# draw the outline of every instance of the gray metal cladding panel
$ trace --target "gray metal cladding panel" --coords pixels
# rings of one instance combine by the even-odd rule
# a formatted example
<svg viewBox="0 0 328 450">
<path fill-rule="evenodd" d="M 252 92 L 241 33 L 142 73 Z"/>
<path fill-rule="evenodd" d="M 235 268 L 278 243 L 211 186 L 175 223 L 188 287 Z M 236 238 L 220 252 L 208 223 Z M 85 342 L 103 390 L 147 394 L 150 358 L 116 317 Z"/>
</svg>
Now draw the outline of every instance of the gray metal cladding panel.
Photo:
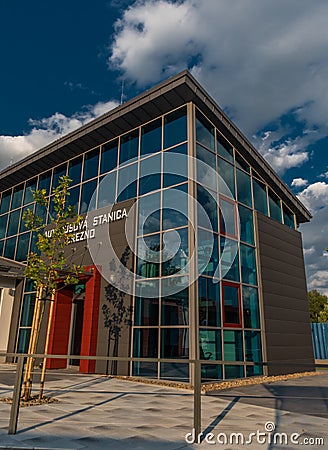
<svg viewBox="0 0 328 450">
<path fill-rule="evenodd" d="M 313 370 L 313 351 L 309 315 L 301 236 L 299 232 L 291 229 L 261 214 L 256 214 L 256 222 L 258 241 L 258 253 L 263 299 L 263 311 L 265 331 L 265 340 L 267 359 L 269 366 L 268 373 L 273 374 L 295 372 L 297 363 L 297 370 Z M 304 365 L 299 363 L 303 361 Z"/>
</svg>

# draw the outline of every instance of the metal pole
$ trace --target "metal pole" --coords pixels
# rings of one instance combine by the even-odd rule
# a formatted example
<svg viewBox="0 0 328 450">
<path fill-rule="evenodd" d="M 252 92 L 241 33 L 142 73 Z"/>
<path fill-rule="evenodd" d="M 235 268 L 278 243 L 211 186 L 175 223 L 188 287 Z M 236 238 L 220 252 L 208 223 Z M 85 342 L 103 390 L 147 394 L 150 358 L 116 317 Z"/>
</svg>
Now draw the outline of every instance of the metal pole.
<svg viewBox="0 0 328 450">
<path fill-rule="evenodd" d="M 39 401 L 41 401 L 43 396 L 45 379 L 46 370 L 47 358 L 49 344 L 50 338 L 50 333 L 52 324 L 53 314 L 54 309 L 55 295 L 54 291 L 52 291 L 50 301 L 48 320 L 47 326 L 46 337 L 44 352 L 45 355 L 43 360 L 41 376 L 40 381 L 39 397 Z"/>
<path fill-rule="evenodd" d="M 13 394 L 12 404 L 11 408 L 9 425 L 8 430 L 8 434 L 16 434 L 19 411 L 20 401 L 21 390 L 23 377 L 24 365 L 24 356 L 19 355 L 16 370 L 16 374 L 14 387 Z"/>
<path fill-rule="evenodd" d="M 201 431 L 201 364 L 199 360 L 195 360 L 194 365 L 194 421 L 194 425 L 196 440 L 197 443 L 198 441 L 198 436 L 200 435 Z"/>
</svg>

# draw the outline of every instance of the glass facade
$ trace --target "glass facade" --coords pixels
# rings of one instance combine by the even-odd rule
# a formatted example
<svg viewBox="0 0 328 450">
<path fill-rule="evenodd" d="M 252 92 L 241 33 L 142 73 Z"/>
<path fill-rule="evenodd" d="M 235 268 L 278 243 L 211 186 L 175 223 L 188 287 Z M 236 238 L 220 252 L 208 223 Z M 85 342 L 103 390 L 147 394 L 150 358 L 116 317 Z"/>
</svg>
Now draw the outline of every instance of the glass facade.
<svg viewBox="0 0 328 450">
<path fill-rule="evenodd" d="M 255 210 L 291 228 L 295 228 L 296 221 L 293 213 L 206 117 L 193 104 L 188 104 L 84 153 L 2 193 L 0 204 L 0 255 L 23 262 L 36 241 L 22 223 L 22 214 L 28 208 L 34 208 L 32 192 L 35 188 L 44 189 L 50 195 L 50 187 L 56 186 L 60 176 L 66 174 L 72 179 L 69 200 L 79 214 L 132 198 L 138 198 L 134 265 L 135 279 L 131 336 L 131 355 L 138 357 L 156 357 L 184 360 L 192 357 L 190 305 L 193 301 L 198 307 L 198 331 L 203 380 L 235 378 L 260 374 L 262 370 L 262 337 L 254 217 Z M 189 364 L 135 362 L 130 366 L 133 375 L 185 380 L 189 379 Z M 27 351 L 35 294 L 30 283 L 26 283 L 21 312 L 17 346 L 17 351 Z M 196 282 L 196 299 L 188 284 L 190 275 L 190 242 L 194 242 L 199 277 Z M 187 159 L 182 158 L 177 171 L 172 154 L 195 156 L 196 160 L 196 180 L 192 180 Z M 179 243 L 178 252 L 169 253 L 174 241 Z M 195 191 L 196 209 L 187 194 Z M 49 212 L 42 212 L 46 218 L 52 213 L 50 200 Z M 209 360 L 217 360 L 217 364 L 205 364 Z M 198 224 L 194 230 L 190 222 Z M 195 131 L 196 142 L 191 138 Z M 172 285 L 178 288 L 172 293 Z"/>
</svg>

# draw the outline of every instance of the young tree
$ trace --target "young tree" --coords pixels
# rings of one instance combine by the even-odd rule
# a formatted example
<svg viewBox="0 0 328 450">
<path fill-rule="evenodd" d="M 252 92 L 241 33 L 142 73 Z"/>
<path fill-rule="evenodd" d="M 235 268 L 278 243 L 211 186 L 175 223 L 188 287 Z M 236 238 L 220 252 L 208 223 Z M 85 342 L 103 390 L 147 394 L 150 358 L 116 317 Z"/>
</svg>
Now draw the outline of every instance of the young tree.
<svg viewBox="0 0 328 450">
<path fill-rule="evenodd" d="M 317 290 L 313 290 L 308 293 L 308 297 L 310 314 L 310 318 L 311 322 L 317 323 L 322 322 L 326 322 L 328 318 L 328 296 L 320 294 Z"/>
<path fill-rule="evenodd" d="M 25 271 L 25 276 L 34 282 L 36 290 L 36 299 L 32 324 L 28 353 L 32 354 L 36 352 L 40 329 L 45 310 L 45 302 L 50 301 L 44 352 L 46 355 L 48 348 L 55 294 L 58 283 L 62 286 L 79 283 L 79 274 L 83 271 L 82 266 L 69 262 L 65 256 L 65 250 L 72 240 L 74 226 L 80 222 L 81 217 L 76 216 L 75 208 L 67 202 L 69 194 L 68 188 L 72 180 L 65 176 L 60 176 L 57 187 L 52 191 L 53 215 L 49 213 L 50 222 L 47 226 L 43 216 L 38 215 L 29 208 L 23 215 L 25 226 L 37 236 L 36 246 L 38 251 L 29 254 Z M 28 357 L 26 365 L 22 396 L 25 401 L 31 397 L 34 358 Z M 33 191 L 34 202 L 42 209 L 49 211 L 50 200 L 45 189 Z M 46 357 L 43 362 L 40 387 L 39 400 L 43 396 L 46 362 Z M 46 232 L 45 227 L 49 227 Z"/>
</svg>

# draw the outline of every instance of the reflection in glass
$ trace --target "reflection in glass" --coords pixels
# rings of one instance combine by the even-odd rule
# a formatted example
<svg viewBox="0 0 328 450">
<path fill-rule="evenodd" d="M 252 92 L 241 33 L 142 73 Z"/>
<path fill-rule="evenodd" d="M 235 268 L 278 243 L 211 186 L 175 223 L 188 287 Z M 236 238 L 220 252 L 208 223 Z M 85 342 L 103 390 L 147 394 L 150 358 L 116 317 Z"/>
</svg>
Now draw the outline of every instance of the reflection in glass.
<svg viewBox="0 0 328 450">
<path fill-rule="evenodd" d="M 136 197 L 137 191 L 137 175 L 138 167 L 137 163 L 130 165 L 126 167 L 121 168 L 118 172 L 118 188 L 117 201 L 119 202 Z"/>
<path fill-rule="evenodd" d="M 199 277 L 198 282 L 199 313 L 199 326 L 212 326 L 216 327 L 220 326 L 221 321 L 220 318 L 220 283 L 216 282 L 211 278 Z"/>
<path fill-rule="evenodd" d="M 2 214 L 9 211 L 10 202 L 11 196 L 11 190 L 8 190 L 2 194 L 0 206 L 0 214 Z"/>
<path fill-rule="evenodd" d="M 97 187 L 97 180 L 95 179 L 91 181 L 86 183 L 82 184 L 81 197 L 80 210 L 80 214 L 84 214 L 85 213 L 89 210 L 94 210 L 95 208 L 95 204 L 96 196 L 93 197 L 93 200 L 91 204 L 90 201 Z"/>
<path fill-rule="evenodd" d="M 141 358 L 146 357 L 153 358 L 157 358 L 158 352 L 158 328 L 140 328 L 142 329 L 134 328 L 134 337 L 133 356 Z"/>
<path fill-rule="evenodd" d="M 189 382 L 189 364 L 179 363 L 161 363 L 160 366 L 160 377 L 161 379 L 172 380 L 178 380 L 182 382 Z"/>
<path fill-rule="evenodd" d="M 250 167 L 246 161 L 245 162 L 244 158 L 239 155 L 238 152 L 235 152 L 236 166 L 241 168 L 247 172 L 250 173 Z"/>
<path fill-rule="evenodd" d="M 214 127 L 197 109 L 196 114 L 196 139 L 198 142 L 211 149 L 214 150 Z"/>
<path fill-rule="evenodd" d="M 268 195 L 269 193 L 269 201 L 270 217 L 275 220 L 282 222 L 281 207 L 281 202 L 278 196 L 269 188 Z"/>
<path fill-rule="evenodd" d="M 115 203 L 116 189 L 116 180 L 117 172 L 116 170 L 109 173 L 100 179 L 100 183 L 98 187 L 98 208 L 101 208 L 105 206 L 112 205 Z"/>
<path fill-rule="evenodd" d="M 210 187 L 215 190 L 217 190 L 217 183 L 216 160 L 216 155 L 203 147 L 197 144 L 196 148 L 197 168 L 197 181 L 200 183 Z"/>
<path fill-rule="evenodd" d="M 198 226 L 207 228 L 210 226 L 213 231 L 218 231 L 217 203 L 215 198 L 216 196 L 214 192 L 212 194 L 208 190 L 197 184 L 197 210 Z M 202 211 L 202 207 L 206 212 Z"/>
<path fill-rule="evenodd" d="M 244 328 L 260 328 L 259 305 L 258 296 L 258 292 L 256 288 L 245 286 L 243 286 L 242 289 L 243 304 L 244 324 Z"/>
<path fill-rule="evenodd" d="M 11 208 L 12 209 L 14 209 L 20 207 L 22 202 L 23 190 L 24 186 L 22 185 L 24 184 L 17 186 L 14 188 L 12 201 Z"/>
<path fill-rule="evenodd" d="M 253 218 L 253 214 L 252 210 L 249 209 L 240 205 L 238 206 L 240 225 L 240 240 L 250 244 L 254 244 L 254 235 Z"/>
<path fill-rule="evenodd" d="M 234 169 L 234 167 L 230 164 L 222 159 L 223 158 L 218 158 L 218 171 L 219 175 L 222 179 L 224 182 L 226 184 L 222 186 L 222 182 L 221 184 L 219 180 L 219 192 L 223 193 L 223 194 L 228 196 L 234 198 L 235 192 Z M 229 191 L 227 189 L 228 187 Z"/>
<path fill-rule="evenodd" d="M 183 184 L 172 189 L 168 189 L 163 191 L 163 202 L 162 206 L 163 224 L 163 230 L 167 229 L 180 227 L 188 225 L 188 194 L 187 196 L 188 184 Z"/>
<path fill-rule="evenodd" d="M 152 233 L 160 231 L 160 194 L 158 191 L 157 193 L 140 198 L 138 202 L 138 218 L 139 216 L 138 225 L 138 233 L 139 235 Z"/>
<path fill-rule="evenodd" d="M 20 328 L 19 333 L 19 335 L 17 347 L 17 353 L 28 353 L 28 349 L 30 338 L 31 328 Z"/>
<path fill-rule="evenodd" d="M 261 335 L 260 331 L 245 331 L 245 351 L 246 361 L 253 362 L 259 362 L 262 360 L 261 339 Z"/>
<path fill-rule="evenodd" d="M 78 213 L 79 198 L 80 192 L 80 186 L 78 185 L 73 188 L 68 190 L 69 196 L 68 194 L 67 201 L 68 205 L 70 205 L 75 207 L 75 212 Z"/>
<path fill-rule="evenodd" d="M 147 236 L 138 239 L 137 267 L 137 274 L 145 278 L 158 277 L 160 268 L 160 237 L 159 233 L 154 235 Z"/>
<path fill-rule="evenodd" d="M 20 235 L 19 234 L 17 245 L 16 256 L 16 260 L 19 261 L 26 261 L 27 259 L 30 236 L 30 233 L 25 233 Z"/>
<path fill-rule="evenodd" d="M 224 324 L 225 326 L 230 325 L 241 326 L 240 307 L 240 299 L 239 301 L 240 294 L 240 290 L 238 285 L 234 286 L 223 282 L 222 288 L 223 302 L 223 309 Z"/>
<path fill-rule="evenodd" d="M 224 330 L 223 334 L 224 338 L 224 361 L 243 361 L 243 348 L 242 331 L 230 330 Z"/>
<path fill-rule="evenodd" d="M 230 201 L 226 200 L 221 197 L 220 200 L 220 229 L 221 233 L 234 237 L 236 237 L 237 233 L 236 226 L 236 209 L 235 204 Z"/>
<path fill-rule="evenodd" d="M 162 132 L 162 121 L 160 118 L 149 123 L 141 128 L 141 142 L 140 155 L 144 155 L 148 153 L 154 153 L 161 150 Z"/>
<path fill-rule="evenodd" d="M 248 206 L 252 207 L 251 183 L 251 180 L 249 175 L 239 169 L 236 169 L 237 186 L 238 200 L 239 202 L 243 203 Z"/>
<path fill-rule="evenodd" d="M 34 309 L 36 297 L 36 293 L 31 293 L 29 294 L 25 294 L 23 300 L 23 305 L 22 309 L 20 326 L 31 326 L 32 324 Z"/>
<path fill-rule="evenodd" d="M 162 325 L 188 325 L 189 321 L 189 316 L 188 318 L 189 310 L 189 299 L 188 288 L 181 291 L 166 297 L 162 297 L 162 307 L 161 318 Z"/>
<path fill-rule="evenodd" d="M 49 171 L 45 173 L 40 175 L 39 177 L 39 181 L 38 188 L 40 190 L 44 189 L 46 190 L 46 194 L 49 195 L 50 189 L 51 175 L 51 171 Z"/>
<path fill-rule="evenodd" d="M 207 231 L 198 228 L 198 248 L 197 246 L 198 254 L 198 272 L 207 275 L 213 276 L 217 272 L 218 266 L 219 257 L 218 248 L 218 239 L 217 235 Z"/>
<path fill-rule="evenodd" d="M 162 272 L 162 276 L 167 276 L 172 275 L 181 271 L 187 266 L 188 262 L 188 228 L 176 230 L 172 232 L 167 232 L 163 234 L 163 257 Z M 178 237 L 177 234 L 179 235 L 181 241 L 176 252 L 174 247 L 178 244 L 177 241 Z M 175 255 L 171 256 L 173 252 Z M 171 241 L 171 236 L 172 238 L 172 244 Z"/>
<path fill-rule="evenodd" d="M 256 258 L 255 260 L 255 249 L 246 245 L 242 244 L 240 246 L 241 269 L 242 281 L 244 283 L 256 285 L 257 283 Z"/>
<path fill-rule="evenodd" d="M 102 174 L 110 171 L 116 168 L 117 167 L 118 147 L 118 141 L 114 140 L 102 146 L 101 154 L 101 158 L 100 173 Z"/>
<path fill-rule="evenodd" d="M 6 215 L 0 216 L 0 239 L 5 237 L 6 231 L 7 222 L 8 214 L 4 214 Z"/>
<path fill-rule="evenodd" d="M 138 325 L 145 326 L 158 326 L 159 322 L 159 302 L 158 298 L 144 298 L 136 297 L 135 302 L 135 306 L 134 323 L 137 327 Z"/>
<path fill-rule="evenodd" d="M 217 131 L 217 151 L 218 155 L 224 158 L 233 163 L 233 150 L 231 145 L 225 140 L 221 134 Z"/>
<path fill-rule="evenodd" d="M 221 274 L 222 278 L 233 281 L 239 281 L 239 267 L 238 246 L 238 242 L 221 236 L 220 244 L 221 246 Z"/>
<path fill-rule="evenodd" d="M 98 174 L 99 152 L 99 148 L 96 149 L 85 154 L 84 159 L 83 180 L 83 181 L 96 177 Z"/>
<path fill-rule="evenodd" d="M 253 178 L 253 188 L 254 202 L 254 206 L 255 210 L 256 210 L 263 213 L 263 214 L 268 215 L 268 210 L 267 197 L 266 188 L 265 184 L 264 184 L 257 180 Z"/>
<path fill-rule="evenodd" d="M 189 358 L 189 328 L 163 328 L 161 331 L 161 358 Z"/>
<path fill-rule="evenodd" d="M 140 161 L 139 186 L 139 196 L 155 190 L 160 189 L 161 185 L 161 154 L 158 154 L 148 158 L 146 158 Z"/>
<path fill-rule="evenodd" d="M 202 360 L 222 360 L 221 341 L 221 330 L 201 329 L 199 331 L 200 358 Z"/>
<path fill-rule="evenodd" d="M 169 114 L 164 117 L 164 149 L 175 145 L 179 143 L 187 140 L 187 120 L 186 107 L 183 107 Z"/>
<path fill-rule="evenodd" d="M 33 194 L 33 193 L 36 189 L 37 179 L 35 178 L 26 182 L 26 186 L 25 191 L 23 204 L 25 205 L 34 201 Z"/>
<path fill-rule="evenodd" d="M 7 239 L 6 241 L 4 253 L 4 257 L 10 259 L 14 259 L 15 254 L 16 238 L 17 237 L 12 237 L 14 238 Z"/>
<path fill-rule="evenodd" d="M 243 378 L 244 376 L 244 367 L 241 365 L 225 365 L 225 378 L 228 379 L 232 379 Z"/>
<path fill-rule="evenodd" d="M 164 187 L 166 187 L 187 181 L 188 175 L 188 167 L 187 146 L 188 145 L 184 144 L 163 153 L 163 165 L 164 179 L 163 183 Z M 178 154 L 177 156 L 174 154 Z"/>
<path fill-rule="evenodd" d="M 295 229 L 294 216 L 294 215 L 284 204 L 283 206 L 284 224 L 292 229 Z"/>
<path fill-rule="evenodd" d="M 15 234 L 17 234 L 20 221 L 20 215 L 21 211 L 20 209 L 10 213 L 9 218 L 7 232 L 7 236 L 11 236 Z"/>
<path fill-rule="evenodd" d="M 55 168 L 54 170 L 52 182 L 52 189 L 56 188 L 58 186 L 59 178 L 62 176 L 66 175 L 67 164 L 65 163 Z"/>
<path fill-rule="evenodd" d="M 139 134 L 139 129 L 133 131 L 122 136 L 120 140 L 120 164 L 121 164 L 130 160 L 131 159 L 135 158 L 138 156 Z"/>
<path fill-rule="evenodd" d="M 82 167 L 82 156 L 72 160 L 69 162 L 68 171 L 68 176 L 72 181 L 70 185 L 72 186 L 76 184 L 80 183 L 81 179 Z"/>
</svg>

